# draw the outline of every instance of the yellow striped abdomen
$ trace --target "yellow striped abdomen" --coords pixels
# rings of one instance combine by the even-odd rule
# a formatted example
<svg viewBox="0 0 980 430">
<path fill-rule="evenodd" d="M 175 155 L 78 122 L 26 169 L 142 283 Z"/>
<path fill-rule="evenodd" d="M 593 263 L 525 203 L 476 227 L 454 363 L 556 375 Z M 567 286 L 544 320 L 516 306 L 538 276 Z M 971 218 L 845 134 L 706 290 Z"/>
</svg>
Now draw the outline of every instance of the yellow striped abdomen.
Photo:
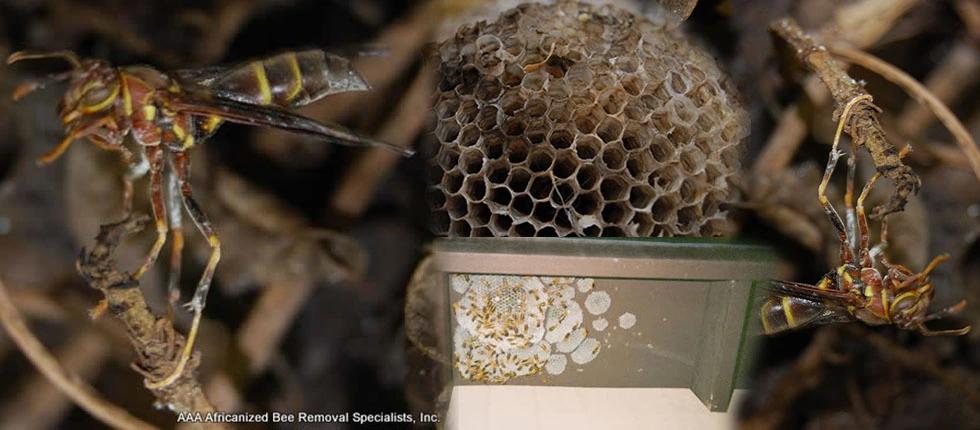
<svg viewBox="0 0 980 430">
<path fill-rule="evenodd" d="M 765 334 L 773 334 L 788 330 L 805 327 L 813 324 L 828 316 L 829 309 L 821 303 L 791 296 L 772 296 L 763 303 L 759 310 L 759 317 Z"/>
<path fill-rule="evenodd" d="M 314 102 L 328 95 L 341 92 L 367 90 L 368 86 L 361 76 L 354 71 L 348 59 L 318 50 L 288 52 L 260 60 L 252 61 L 231 69 L 207 85 L 219 97 L 235 100 L 244 103 L 258 105 L 272 105 L 282 107 L 298 107 Z"/>
</svg>

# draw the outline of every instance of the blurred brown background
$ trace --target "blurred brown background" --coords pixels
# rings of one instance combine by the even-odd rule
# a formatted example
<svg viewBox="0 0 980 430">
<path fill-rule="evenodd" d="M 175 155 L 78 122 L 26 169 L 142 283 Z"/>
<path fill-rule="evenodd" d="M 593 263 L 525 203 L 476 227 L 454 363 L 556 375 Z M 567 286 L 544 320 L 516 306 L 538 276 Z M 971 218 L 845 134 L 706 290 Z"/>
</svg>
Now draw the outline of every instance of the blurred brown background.
<svg viewBox="0 0 980 430">
<path fill-rule="evenodd" d="M 200 377 L 217 409 L 255 411 L 432 411 L 440 408 L 442 387 L 433 372 L 438 366 L 406 341 L 403 325 L 406 286 L 431 237 L 425 195 L 425 156 L 402 160 L 385 153 L 323 144 L 268 130 L 228 125 L 192 154 L 195 189 L 225 244 L 199 342 L 203 358 Z M 684 26 L 730 71 L 752 120 L 752 133 L 744 143 L 743 204 L 736 205 L 741 237 L 769 243 L 779 251 L 796 281 L 813 282 L 836 263 L 836 239 L 816 203 L 815 190 L 836 124 L 831 121 L 832 102 L 818 83 L 806 82 L 793 59 L 777 58 L 767 29 L 769 21 L 791 15 L 813 34 L 869 50 L 912 75 L 948 104 L 976 138 L 980 136 L 977 73 L 980 68 L 980 3 L 968 0 L 799 0 L 702 0 Z M 349 55 L 374 88 L 372 92 L 333 97 L 304 109 L 305 115 L 336 121 L 400 145 L 423 148 L 434 143 L 429 115 L 431 70 L 422 66 L 444 17 L 457 17 L 480 1 L 280 0 L 151 1 L 7 0 L 0 2 L 0 57 L 21 49 L 69 49 L 119 65 L 145 63 L 167 69 L 229 63 L 291 49 L 318 47 Z M 115 157 L 79 141 L 57 164 L 41 169 L 33 161 L 63 136 L 55 111 L 62 87 L 52 87 L 16 103 L 0 96 L 0 275 L 33 330 L 67 368 L 79 374 L 108 399 L 157 426 L 173 428 L 173 414 L 153 408 L 153 397 L 129 366 L 133 353 L 119 327 L 107 317 L 92 323 L 85 314 L 100 298 L 76 273 L 74 263 L 81 247 L 90 245 L 99 225 L 120 217 L 119 178 L 123 171 Z M 963 338 L 925 338 L 891 329 L 854 327 L 807 330 L 766 341 L 753 393 L 743 412 L 746 428 L 980 428 L 980 340 L 975 332 Z M 938 308 L 966 297 L 971 305 L 958 321 L 980 327 L 980 184 L 936 118 L 894 85 L 856 66 L 851 75 L 866 82 L 892 139 L 916 148 L 908 163 L 922 176 L 923 189 L 892 227 L 894 257 L 916 269 L 938 253 L 949 252 L 954 258 L 934 275 Z M 0 428 L 98 428 L 102 426 L 39 375 L 5 335 L 0 332 Z M 53 61 L 0 69 L 0 94 L 9 94 L 23 78 L 63 69 Z M 207 256 L 206 243 L 190 233 L 183 282 L 187 298 Z M 157 311 L 164 311 L 165 257 L 141 285 Z M 770 170 L 753 168 L 763 150 L 787 142 L 800 148 Z M 136 267 L 152 239 L 146 232 L 117 253 L 124 267 Z M 137 183 L 136 210 L 149 211 L 143 183 Z M 883 186 L 871 199 L 884 200 L 890 191 Z M 871 165 L 862 162 L 859 172 L 867 178 Z M 186 312 L 177 321 L 186 328 Z"/>
</svg>

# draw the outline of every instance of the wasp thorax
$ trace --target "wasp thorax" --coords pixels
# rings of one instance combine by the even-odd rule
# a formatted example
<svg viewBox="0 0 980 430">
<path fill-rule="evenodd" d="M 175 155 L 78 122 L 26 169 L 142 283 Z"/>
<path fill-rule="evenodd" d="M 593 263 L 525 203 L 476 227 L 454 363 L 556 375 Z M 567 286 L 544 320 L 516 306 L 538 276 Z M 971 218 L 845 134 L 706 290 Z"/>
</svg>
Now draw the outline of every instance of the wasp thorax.
<svg viewBox="0 0 980 430">
<path fill-rule="evenodd" d="M 712 58 L 680 33 L 616 7 L 561 1 L 551 4 L 525 4 L 501 13 L 495 20 L 465 25 L 439 46 L 441 80 L 435 102 L 439 146 L 434 154 L 430 196 L 436 214 L 435 231 L 453 236 L 634 236 L 715 235 L 724 230 L 727 222 L 726 204 L 733 199 L 731 179 L 738 166 L 738 145 L 748 132 L 748 117 L 735 100 L 731 86 Z"/>
</svg>

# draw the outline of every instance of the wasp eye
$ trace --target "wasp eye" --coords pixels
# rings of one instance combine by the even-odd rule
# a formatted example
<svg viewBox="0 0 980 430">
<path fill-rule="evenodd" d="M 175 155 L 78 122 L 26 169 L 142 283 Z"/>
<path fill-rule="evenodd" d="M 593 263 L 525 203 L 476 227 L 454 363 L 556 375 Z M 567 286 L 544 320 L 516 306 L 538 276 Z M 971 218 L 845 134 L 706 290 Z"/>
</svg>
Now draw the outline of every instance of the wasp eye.
<svg viewBox="0 0 980 430">
<path fill-rule="evenodd" d="M 116 98 L 119 89 L 118 85 L 113 85 L 109 87 L 102 83 L 99 83 L 86 90 L 79 101 L 79 108 L 86 113 L 101 111 L 108 108 Z"/>
<path fill-rule="evenodd" d="M 110 92 L 106 87 L 102 85 L 98 85 L 90 89 L 82 96 L 81 101 L 82 105 L 94 105 L 105 100 L 109 96 Z"/>
</svg>

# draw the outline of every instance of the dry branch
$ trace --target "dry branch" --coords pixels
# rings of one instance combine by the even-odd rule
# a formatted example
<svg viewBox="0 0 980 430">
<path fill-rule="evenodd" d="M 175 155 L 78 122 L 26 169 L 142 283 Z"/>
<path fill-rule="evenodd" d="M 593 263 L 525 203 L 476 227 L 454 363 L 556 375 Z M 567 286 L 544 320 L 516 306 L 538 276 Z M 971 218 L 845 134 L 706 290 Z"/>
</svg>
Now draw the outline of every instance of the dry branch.
<svg viewBox="0 0 980 430">
<path fill-rule="evenodd" d="M 835 14 L 834 19 L 824 25 L 819 34 L 831 35 L 834 39 L 861 48 L 868 47 L 874 44 L 896 25 L 900 19 L 922 0 L 863 0 L 840 8 Z M 800 102 L 795 102 L 785 109 L 778 122 L 776 130 L 769 137 L 763 150 L 753 167 L 756 172 L 777 172 L 786 168 L 808 134 L 807 124 L 801 116 Z M 813 105 L 822 106 L 829 98 L 826 89 L 820 86 L 818 78 L 810 76 L 803 83 L 804 90 Z"/>
<path fill-rule="evenodd" d="M 976 176 L 980 181 L 980 151 L 969 132 L 943 102 L 934 95 L 920 83 L 901 70 L 869 54 L 855 49 L 844 47 L 831 47 L 831 53 L 847 61 L 861 66 L 878 74 L 887 80 L 901 87 L 915 99 L 930 109 L 951 133 L 966 156 Z"/>
<path fill-rule="evenodd" d="M 331 208 L 336 213 L 349 218 L 356 218 L 366 210 L 382 180 L 401 159 L 400 155 L 381 149 L 370 149 L 361 154 L 348 171 L 331 200 Z M 378 138 L 401 147 L 410 147 L 420 133 L 429 117 L 433 80 L 431 73 L 427 68 L 423 68 L 416 76 L 392 115 L 381 129 Z"/>
<path fill-rule="evenodd" d="M 136 280 L 129 273 L 118 270 L 112 257 L 113 252 L 123 237 L 141 230 L 150 221 L 146 215 L 130 217 L 120 222 L 101 226 L 95 245 L 89 253 L 83 250 L 78 262 L 78 270 L 91 286 L 104 294 L 108 311 L 114 317 L 121 321 L 137 354 L 134 368 L 150 380 L 159 380 L 169 375 L 173 370 L 185 340 L 184 336 L 176 331 L 169 320 L 155 316 L 150 310 Z M 182 375 L 171 385 L 158 389 L 151 390 L 159 402 L 175 412 L 211 412 L 216 411 L 205 396 L 194 372 L 199 364 L 199 357 L 195 355 L 188 363 Z M 208 423 L 205 427 L 224 429 L 223 425 Z"/>
<path fill-rule="evenodd" d="M 942 366 L 931 357 L 911 351 L 880 334 L 851 324 L 846 330 L 849 335 L 867 342 L 903 367 L 912 370 L 917 370 L 935 379 L 975 408 L 980 409 L 980 382 L 976 377 L 970 377 L 966 375 L 956 373 Z"/>
<path fill-rule="evenodd" d="M 917 192 L 921 185 L 920 180 L 910 167 L 904 164 L 898 156 L 898 149 L 888 141 L 879 121 L 877 108 L 871 103 L 859 103 L 854 106 L 845 129 L 857 146 L 866 148 L 871 155 L 878 171 L 894 183 L 895 191 L 887 203 L 874 209 L 871 217 L 878 218 L 903 209 L 909 197 Z M 772 23 L 770 30 L 791 46 L 801 62 L 814 72 L 829 89 L 836 105 L 835 119 L 839 117 L 844 106 L 858 97 L 869 95 L 859 83 L 848 75 L 836 62 L 825 47 L 814 42 L 812 38 L 805 34 L 796 22 L 788 18 Z"/>
<path fill-rule="evenodd" d="M 273 356 L 279 352 L 279 345 L 298 315 L 315 291 L 316 283 L 311 281 L 278 282 L 267 285 L 246 319 L 236 333 L 236 342 L 249 361 L 249 370 L 253 376 L 266 370 Z"/>
<path fill-rule="evenodd" d="M 980 69 L 980 52 L 970 43 L 963 41 L 958 41 L 940 63 L 932 70 L 924 81 L 925 88 L 940 101 L 947 106 L 968 93 L 968 88 L 976 82 L 973 78 Z M 915 101 L 910 101 L 901 112 L 896 121 L 905 136 L 912 138 L 918 137 L 923 131 L 935 121 L 936 115 L 931 110 L 929 105 L 922 103 L 921 99 L 917 97 Z"/>
<path fill-rule="evenodd" d="M 0 413 L 0 428 L 55 428 L 72 408 L 73 402 L 58 386 L 51 384 L 45 375 L 37 375 L 23 382 L 14 400 L 6 403 Z M 109 357 L 110 347 L 105 338 L 93 325 L 73 334 L 65 343 L 55 351 L 56 359 L 66 371 L 83 381 L 92 380 L 103 367 Z"/>
<path fill-rule="evenodd" d="M 751 430 L 765 430 L 782 428 L 787 414 L 800 397 L 809 390 L 819 385 L 823 377 L 823 366 L 829 353 L 839 337 L 835 328 L 825 327 L 816 332 L 814 338 L 792 366 L 785 373 L 780 376 L 775 388 L 768 393 L 765 402 L 766 406 L 763 410 L 740 423 L 742 429 Z"/>
<path fill-rule="evenodd" d="M 155 427 L 131 415 L 124 410 L 100 397 L 91 387 L 72 374 L 67 373 L 58 362 L 37 338 L 31 333 L 22 317 L 14 306 L 4 285 L 0 280 L 0 320 L 10 336 L 38 370 L 82 408 L 95 417 L 108 425 L 116 428 L 133 429 L 154 429 Z"/>
<path fill-rule="evenodd" d="M 775 173 L 784 171 L 796 153 L 800 145 L 809 133 L 808 125 L 802 116 L 800 103 L 794 103 L 784 110 L 775 128 L 768 138 L 766 144 L 753 165 L 753 170 L 757 173 Z M 805 93 L 810 94 L 810 100 L 815 105 L 823 105 L 829 97 L 817 80 L 811 77 L 806 79 L 803 84 Z"/>
</svg>

